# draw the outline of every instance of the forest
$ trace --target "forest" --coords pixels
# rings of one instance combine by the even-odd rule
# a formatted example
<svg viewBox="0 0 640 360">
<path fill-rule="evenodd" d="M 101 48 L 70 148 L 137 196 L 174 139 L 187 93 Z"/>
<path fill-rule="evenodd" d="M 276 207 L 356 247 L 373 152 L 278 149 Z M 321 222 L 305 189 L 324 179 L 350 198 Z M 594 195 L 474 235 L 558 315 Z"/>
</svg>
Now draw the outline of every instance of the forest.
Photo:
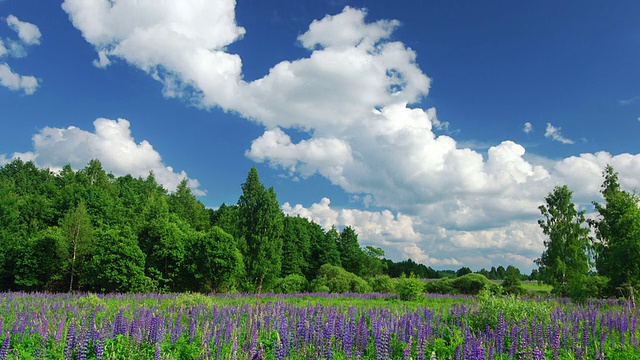
<svg viewBox="0 0 640 360">
<path fill-rule="evenodd" d="M 420 278 L 435 278 L 460 276 L 472 272 L 468 269 L 438 271 L 410 259 L 398 262 L 386 259 L 382 249 L 369 246 L 361 247 L 356 232 L 350 227 L 325 229 L 304 218 L 287 216 L 281 211 L 274 189 L 263 186 L 255 166 L 249 172 L 236 205 L 222 204 L 218 209 L 208 209 L 192 193 L 185 180 L 171 193 L 159 185 L 152 172 L 145 178 L 135 178 L 129 175 L 117 177 L 106 172 L 99 161 L 93 160 L 76 172 L 68 165 L 58 172 L 36 167 L 34 163 L 16 159 L 0 167 L 0 291 L 45 291 L 56 292 L 77 291 L 104 292 L 231 292 L 367 291 L 384 290 L 389 277 L 414 276 Z M 479 272 L 489 278 L 502 279 L 506 273 L 505 267 Z M 342 284 L 335 282 L 337 274 Z"/>
</svg>

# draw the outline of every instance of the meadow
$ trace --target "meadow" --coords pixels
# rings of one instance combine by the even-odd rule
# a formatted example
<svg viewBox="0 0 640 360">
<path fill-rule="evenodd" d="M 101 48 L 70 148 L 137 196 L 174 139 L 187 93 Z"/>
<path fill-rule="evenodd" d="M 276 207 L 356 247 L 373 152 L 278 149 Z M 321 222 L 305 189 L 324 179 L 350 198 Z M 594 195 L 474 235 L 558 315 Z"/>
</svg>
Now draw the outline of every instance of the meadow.
<svg viewBox="0 0 640 360">
<path fill-rule="evenodd" d="M 415 301 L 401 301 L 392 294 L 341 294 L 254 295 L 144 294 L 116 294 L 106 295 L 84 294 L 2 293 L 0 297 L 0 359 L 416 359 L 640 359 L 637 327 L 638 311 L 621 301 L 597 301 L 578 305 L 562 300 L 536 299 L 526 300 L 482 294 L 478 297 L 429 295 Z"/>
</svg>

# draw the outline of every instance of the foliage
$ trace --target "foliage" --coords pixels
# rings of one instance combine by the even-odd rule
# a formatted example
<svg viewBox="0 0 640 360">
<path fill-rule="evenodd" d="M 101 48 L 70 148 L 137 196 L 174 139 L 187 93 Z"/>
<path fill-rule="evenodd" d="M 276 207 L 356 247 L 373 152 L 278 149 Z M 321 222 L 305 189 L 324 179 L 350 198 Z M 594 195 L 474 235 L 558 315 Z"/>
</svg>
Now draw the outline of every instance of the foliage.
<svg viewBox="0 0 640 360">
<path fill-rule="evenodd" d="M 473 272 L 469 267 L 462 267 L 456 271 L 456 277 L 460 277 Z"/>
<path fill-rule="evenodd" d="M 528 295 L 528 291 L 522 286 L 520 279 L 521 275 L 519 270 L 513 266 L 509 266 L 506 270 L 506 275 L 504 280 L 501 284 L 503 289 L 503 293 L 508 294 L 512 294 L 516 296 Z"/>
<path fill-rule="evenodd" d="M 538 222 L 544 233 L 549 237 L 544 243 L 546 249 L 536 261 L 540 268 L 540 278 L 554 287 L 553 292 L 562 296 L 569 296 L 576 297 L 581 294 L 575 292 L 577 287 L 576 282 L 580 281 L 589 271 L 589 260 L 587 254 L 589 250 L 589 229 L 584 226 L 585 222 L 584 211 L 577 211 L 571 201 L 572 193 L 566 185 L 554 189 L 546 198 L 546 205 L 541 205 L 539 208 L 544 218 Z"/>
<path fill-rule="evenodd" d="M 279 280 L 276 290 L 280 293 L 287 294 L 300 293 L 306 290 L 308 282 L 304 276 L 297 274 L 290 274 L 284 278 Z"/>
<path fill-rule="evenodd" d="M 497 296 L 493 294 L 488 290 L 482 290 L 477 298 L 477 310 L 469 317 L 469 324 L 473 330 L 477 330 L 491 329 L 505 326 L 503 322 L 508 321 L 519 323 L 536 319 L 536 321 L 546 326 L 550 321 L 551 314 L 554 308 L 554 304 L 550 302 L 533 300 L 522 300 L 515 297 L 515 295 L 501 296 Z"/>
<path fill-rule="evenodd" d="M 479 274 L 475 274 L 471 273 L 451 280 L 451 286 L 460 294 L 471 295 L 475 295 L 479 294 L 481 290 L 486 289 L 492 293 L 500 293 L 500 286 L 492 282 L 485 277 Z"/>
<path fill-rule="evenodd" d="M 409 277 L 404 277 L 400 278 L 396 285 L 396 291 L 402 301 L 411 301 L 416 300 L 424 296 L 424 283 L 413 275 Z"/>
<path fill-rule="evenodd" d="M 244 257 L 247 281 L 252 290 L 261 291 L 269 291 L 273 289 L 281 271 L 282 259 L 282 229 L 284 216 L 277 201 L 275 191 L 271 188 L 267 189 L 260 181 L 256 168 L 252 167 L 242 188 L 243 193 L 238 201 L 239 218 L 246 249 L 244 253 Z"/>
<path fill-rule="evenodd" d="M 425 292 L 429 293 L 438 294 L 458 294 L 457 289 L 453 285 L 453 281 L 449 278 L 444 278 L 436 281 L 432 281 L 426 282 L 424 286 Z"/>
<path fill-rule="evenodd" d="M 601 192 L 605 200 L 605 204 L 593 203 L 599 216 L 597 220 L 591 221 L 591 225 L 595 228 L 595 232 L 598 240 L 596 244 L 596 267 L 600 275 L 610 279 L 607 288 L 607 295 L 633 295 L 626 290 L 633 288 L 640 283 L 640 209 L 639 205 L 640 199 L 637 194 L 621 190 L 617 175 L 611 166 L 607 166 L 603 174 L 604 180 L 601 188 Z"/>
<path fill-rule="evenodd" d="M 331 293 L 366 293 L 371 292 L 371 288 L 367 282 L 353 273 L 351 273 L 340 267 L 329 264 L 325 264 L 320 269 L 316 278 L 312 283 L 312 290 L 316 291 L 320 289 L 320 287 L 326 286 Z"/>
<path fill-rule="evenodd" d="M 396 283 L 398 282 L 391 278 L 387 275 L 377 275 L 367 280 L 373 292 L 380 293 L 393 293 L 396 289 Z"/>
<path fill-rule="evenodd" d="M 37 168 L 34 163 L 17 159 L 0 166 L 0 291 L 53 291 L 134 292 L 152 290 L 164 293 L 191 291 L 205 292 L 270 291 L 282 289 L 278 284 L 290 275 L 300 275 L 309 283 L 314 282 L 316 291 L 348 291 L 369 292 L 373 286 L 376 291 L 395 292 L 395 278 L 413 273 L 420 278 L 438 278 L 455 274 L 452 270 L 436 270 L 408 259 L 397 263 L 384 257 L 384 250 L 373 246 L 361 247 L 355 230 L 349 226 L 340 231 L 334 227 L 326 231 L 318 224 L 305 218 L 284 216 L 273 188 L 265 188 L 253 167 L 241 187 L 242 194 L 235 205 L 222 204 L 218 209 L 207 209 L 190 190 L 188 181 L 183 180 L 172 193 L 161 187 L 152 171 L 146 177 L 116 176 L 106 172 L 99 161 L 93 160 L 77 171 L 66 165 L 58 172 Z M 343 267 L 351 274 L 321 281 L 320 270 L 324 264 Z M 349 286 L 337 285 L 342 281 Z"/>
</svg>

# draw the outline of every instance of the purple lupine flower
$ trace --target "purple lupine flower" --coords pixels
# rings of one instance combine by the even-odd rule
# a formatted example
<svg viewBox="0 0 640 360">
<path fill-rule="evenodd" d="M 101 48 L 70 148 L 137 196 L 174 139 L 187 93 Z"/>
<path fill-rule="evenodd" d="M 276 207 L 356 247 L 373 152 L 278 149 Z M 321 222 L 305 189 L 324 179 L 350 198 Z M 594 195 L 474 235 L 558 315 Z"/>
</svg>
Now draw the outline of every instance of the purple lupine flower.
<svg viewBox="0 0 640 360">
<path fill-rule="evenodd" d="M 59 343 L 61 340 L 62 335 L 64 327 L 64 319 L 61 319 L 58 324 L 55 340 L 56 343 Z"/>
<path fill-rule="evenodd" d="M 456 348 L 455 353 L 455 360 L 461 360 L 461 347 L 459 344 Z"/>
<path fill-rule="evenodd" d="M 413 338 L 409 337 L 408 341 L 404 349 L 403 354 L 403 360 L 407 360 L 410 358 L 412 350 L 412 339 Z"/>
<path fill-rule="evenodd" d="M 87 360 L 90 335 L 88 332 L 82 339 L 78 355 L 78 360 Z"/>
<path fill-rule="evenodd" d="M 545 359 L 544 354 L 542 350 L 541 351 L 536 345 L 533 350 L 533 359 L 536 360 L 543 360 Z"/>
<path fill-rule="evenodd" d="M 237 336 L 235 336 L 233 337 L 232 350 L 232 355 L 231 353 L 232 360 L 237 360 L 238 345 Z"/>
<path fill-rule="evenodd" d="M 558 327 L 555 327 L 553 333 L 553 337 L 551 345 L 553 358 L 554 360 L 558 360 L 559 356 L 560 340 L 560 331 Z"/>
<path fill-rule="evenodd" d="M 72 359 L 73 351 L 75 343 L 75 324 L 72 322 L 68 330 L 65 344 L 64 355 L 64 359 L 66 360 L 70 360 Z"/>
<path fill-rule="evenodd" d="M 179 312 L 178 316 L 172 329 L 170 339 L 172 344 L 175 344 L 177 340 L 178 340 L 182 333 L 182 327 L 181 322 L 182 316 L 182 312 Z"/>
<path fill-rule="evenodd" d="M 104 355 L 104 344 L 101 340 L 97 340 L 99 341 L 96 341 L 95 346 L 96 359 L 98 360 L 102 360 Z"/>
<path fill-rule="evenodd" d="M 582 335 L 582 345 L 585 351 L 587 351 L 589 344 L 589 323 L 586 321 L 585 320 Z"/>
<path fill-rule="evenodd" d="M 10 342 L 10 335 L 11 334 L 7 333 L 0 348 L 0 360 L 6 360 L 9 352 Z"/>
<path fill-rule="evenodd" d="M 160 343 L 156 343 L 155 348 L 154 360 L 161 360 L 161 347 Z"/>
</svg>

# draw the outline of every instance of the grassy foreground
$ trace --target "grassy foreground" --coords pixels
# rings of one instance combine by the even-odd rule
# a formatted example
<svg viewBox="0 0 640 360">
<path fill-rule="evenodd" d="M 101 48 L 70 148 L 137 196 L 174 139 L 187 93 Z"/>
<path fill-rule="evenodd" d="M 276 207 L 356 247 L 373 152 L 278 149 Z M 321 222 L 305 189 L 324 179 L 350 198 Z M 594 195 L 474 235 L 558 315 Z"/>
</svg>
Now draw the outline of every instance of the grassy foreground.
<svg viewBox="0 0 640 360">
<path fill-rule="evenodd" d="M 638 311 L 621 302 L 601 301 L 578 306 L 557 300 L 526 300 L 492 297 L 486 294 L 476 297 L 427 296 L 417 301 L 401 302 L 393 294 L 344 294 L 265 295 L 259 298 L 247 295 L 207 296 L 195 294 L 176 294 L 102 295 L 84 294 L 2 293 L 0 297 L 0 359 L 628 359 L 640 359 L 637 327 Z"/>
</svg>

